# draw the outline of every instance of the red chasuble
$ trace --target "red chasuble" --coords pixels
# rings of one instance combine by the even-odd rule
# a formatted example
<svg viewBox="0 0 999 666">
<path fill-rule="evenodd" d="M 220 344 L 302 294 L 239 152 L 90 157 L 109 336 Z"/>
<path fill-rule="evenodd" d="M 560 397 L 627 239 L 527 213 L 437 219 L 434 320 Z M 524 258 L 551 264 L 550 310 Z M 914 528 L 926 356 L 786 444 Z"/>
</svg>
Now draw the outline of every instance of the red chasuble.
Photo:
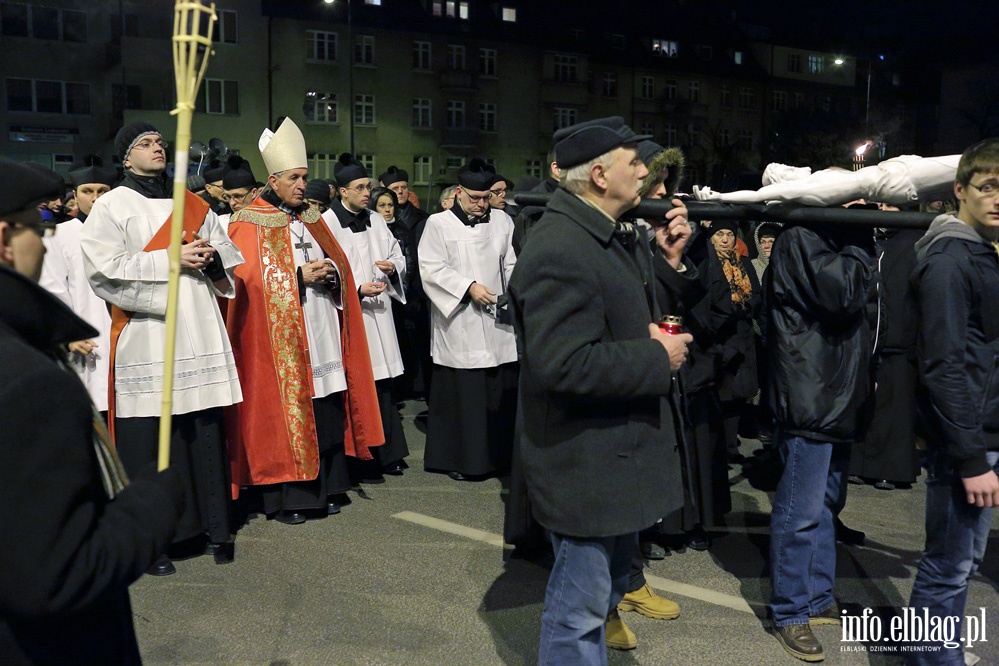
<svg viewBox="0 0 999 666">
<path fill-rule="evenodd" d="M 310 354 L 293 255 L 289 215 L 260 198 L 232 216 L 227 233 L 243 254 L 245 263 L 235 269 L 235 298 L 229 302 L 226 320 L 243 394 L 243 401 L 226 409 L 226 427 L 234 498 L 242 486 L 317 479 L 319 468 L 319 452 L 312 401 L 313 387 Z M 347 455 L 366 460 L 373 458 L 369 449 L 385 442 L 359 299 L 347 258 L 313 205 L 303 212 L 302 219 L 329 259 L 336 264 L 341 278 L 343 309 L 339 312 L 342 355 L 347 383 L 345 395 L 345 450 Z"/>
</svg>

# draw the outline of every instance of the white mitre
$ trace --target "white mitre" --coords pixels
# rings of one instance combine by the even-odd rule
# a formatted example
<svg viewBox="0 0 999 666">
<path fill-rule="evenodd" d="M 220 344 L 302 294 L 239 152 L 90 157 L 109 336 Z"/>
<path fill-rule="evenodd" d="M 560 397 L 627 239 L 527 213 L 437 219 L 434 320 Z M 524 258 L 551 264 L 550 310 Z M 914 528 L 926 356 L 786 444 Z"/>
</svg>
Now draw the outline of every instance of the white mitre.
<svg viewBox="0 0 999 666">
<path fill-rule="evenodd" d="M 291 169 L 308 168 L 308 162 L 305 139 L 300 129 L 290 118 L 286 118 L 275 133 L 265 128 L 258 141 L 258 146 L 269 175 Z"/>
</svg>

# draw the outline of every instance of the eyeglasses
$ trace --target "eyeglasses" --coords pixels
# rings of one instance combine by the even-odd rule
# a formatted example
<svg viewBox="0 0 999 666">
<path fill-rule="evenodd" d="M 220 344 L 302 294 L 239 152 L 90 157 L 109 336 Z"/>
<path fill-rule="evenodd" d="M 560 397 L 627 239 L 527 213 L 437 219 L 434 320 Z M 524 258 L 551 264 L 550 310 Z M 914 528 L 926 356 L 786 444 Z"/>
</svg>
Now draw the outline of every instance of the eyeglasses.
<svg viewBox="0 0 999 666">
<path fill-rule="evenodd" d="M 463 194 L 468 198 L 469 202 L 474 204 L 482 202 L 487 200 L 492 192 L 479 196 L 475 196 L 463 190 Z"/>
<path fill-rule="evenodd" d="M 148 140 L 137 143 L 133 146 L 133 149 L 137 149 L 145 151 L 155 146 L 166 150 L 168 146 L 167 142 L 161 139 L 156 140 Z"/>
<path fill-rule="evenodd" d="M 233 194 L 227 193 L 223 194 L 222 199 L 224 201 L 242 201 L 252 192 L 248 191 L 241 194 Z"/>
<path fill-rule="evenodd" d="M 504 197 L 508 194 L 506 189 L 497 189 L 495 190 L 490 190 L 490 194 L 497 197 Z"/>
<path fill-rule="evenodd" d="M 999 184 L 994 181 L 989 181 L 979 186 L 969 182 L 969 185 L 984 195 L 989 196 L 996 196 L 999 192 Z"/>
<path fill-rule="evenodd" d="M 353 191 L 359 194 L 362 194 L 366 192 L 371 192 L 373 188 L 370 184 L 366 185 L 360 185 L 355 187 L 345 188 Z"/>
</svg>

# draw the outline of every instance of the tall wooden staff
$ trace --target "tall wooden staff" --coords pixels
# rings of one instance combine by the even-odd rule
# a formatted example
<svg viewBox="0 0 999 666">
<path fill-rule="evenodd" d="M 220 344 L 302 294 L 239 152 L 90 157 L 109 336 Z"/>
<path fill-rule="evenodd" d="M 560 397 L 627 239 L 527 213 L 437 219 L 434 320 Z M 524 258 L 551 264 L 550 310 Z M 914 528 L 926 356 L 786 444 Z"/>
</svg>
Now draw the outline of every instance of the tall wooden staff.
<svg viewBox="0 0 999 666">
<path fill-rule="evenodd" d="M 206 7 L 198 0 L 176 0 L 173 39 L 173 55 L 177 94 L 177 107 L 170 113 L 178 118 L 177 122 L 171 241 L 168 252 L 169 260 L 169 274 L 161 413 L 159 435 L 158 469 L 163 470 L 169 466 L 172 417 L 175 350 L 181 250 L 189 148 L 191 141 L 191 127 L 197 92 L 206 71 L 211 50 L 211 34 L 217 17 L 214 3 Z"/>
</svg>

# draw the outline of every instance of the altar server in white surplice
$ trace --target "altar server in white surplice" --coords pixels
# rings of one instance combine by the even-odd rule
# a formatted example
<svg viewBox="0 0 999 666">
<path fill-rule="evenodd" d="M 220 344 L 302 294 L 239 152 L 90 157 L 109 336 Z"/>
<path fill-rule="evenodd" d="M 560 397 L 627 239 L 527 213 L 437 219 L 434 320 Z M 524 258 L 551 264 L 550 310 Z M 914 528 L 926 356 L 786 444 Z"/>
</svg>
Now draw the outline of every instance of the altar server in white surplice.
<svg viewBox="0 0 999 666">
<path fill-rule="evenodd" d="M 108 411 L 108 383 L 111 319 L 105 302 L 95 294 L 87 279 L 82 260 L 80 235 L 85 221 L 97 199 L 108 192 L 117 179 L 116 170 L 93 165 L 69 171 L 69 175 L 79 207 L 77 217 L 72 217 L 58 224 L 54 234 L 43 239 L 46 249 L 40 285 L 55 295 L 99 332 L 95 338 L 69 343 L 69 362 L 85 384 L 97 409 L 102 412 Z"/>
<path fill-rule="evenodd" d="M 505 474 L 510 468 L 518 370 L 515 336 L 505 299 L 506 286 L 517 259 L 512 244 L 513 220 L 503 211 L 489 209 L 489 187 L 496 177 L 493 168 L 478 158 L 471 159 L 459 173 L 454 207 L 429 217 L 418 248 L 419 263 L 424 289 L 431 303 L 433 379 L 431 385 L 425 458 L 425 469 L 446 472 L 454 480 Z"/>
<path fill-rule="evenodd" d="M 171 184 L 166 176 L 166 152 L 160 133 L 148 123 L 138 122 L 125 126 L 115 137 L 115 149 L 125 169 L 124 181 L 96 202 L 81 232 L 81 247 L 86 274 L 96 294 L 112 305 L 111 363 L 113 398 L 109 407 L 109 423 L 115 430 L 116 447 L 129 475 L 136 475 L 156 461 L 166 328 L 165 321 L 169 272 L 168 261 L 169 229 L 173 208 Z M 232 553 L 223 408 L 241 401 L 242 395 L 232 351 L 216 298 L 233 296 L 233 269 L 244 261 L 239 251 L 228 238 L 217 217 L 202 200 L 190 193 L 185 203 L 185 243 L 182 247 L 174 376 L 171 463 L 183 471 L 187 488 L 187 506 L 177 530 L 176 540 L 197 543 L 207 534 L 219 562 L 229 560 Z M 155 575 L 166 575 L 176 570 L 165 556 L 149 571 Z"/>
<path fill-rule="evenodd" d="M 363 480 L 378 482 L 382 472 L 400 476 L 406 467 L 404 458 L 410 454 L 394 397 L 393 378 L 403 375 L 404 367 L 394 323 L 391 298 L 405 304 L 406 298 L 403 285 L 406 277 L 406 262 L 398 241 L 389 229 L 383 217 L 367 208 L 371 193 L 371 180 L 363 166 L 352 155 L 345 153 L 334 166 L 334 176 L 339 185 L 339 197 L 322 216 L 346 255 L 357 283 L 385 437 L 385 444 L 373 450 L 374 461 L 360 463 L 359 471 Z"/>
</svg>

